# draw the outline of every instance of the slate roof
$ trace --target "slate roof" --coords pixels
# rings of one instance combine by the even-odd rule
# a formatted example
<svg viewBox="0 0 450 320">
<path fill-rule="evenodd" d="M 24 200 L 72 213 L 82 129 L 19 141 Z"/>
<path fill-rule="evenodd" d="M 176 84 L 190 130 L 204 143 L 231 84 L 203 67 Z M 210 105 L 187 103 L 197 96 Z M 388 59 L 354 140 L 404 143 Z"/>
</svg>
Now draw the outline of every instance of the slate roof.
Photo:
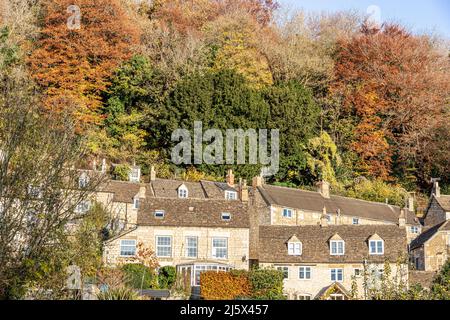
<svg viewBox="0 0 450 320">
<path fill-rule="evenodd" d="M 137 224 L 145 226 L 167 226 L 190 227 L 213 227 L 236 228 L 249 228 L 249 218 L 247 205 L 239 201 L 235 201 L 210 199 L 182 199 L 146 198 L 138 212 Z M 164 210 L 165 214 L 164 218 L 157 218 L 154 214 L 155 210 Z M 221 212 L 226 212 L 231 214 L 231 220 L 227 221 L 222 220 Z"/>
<path fill-rule="evenodd" d="M 441 207 L 446 211 L 450 211 L 450 195 L 442 195 L 439 197 L 435 197 L 435 198 Z"/>
<path fill-rule="evenodd" d="M 339 208 L 342 215 L 354 216 L 356 217 L 388 221 L 394 223 L 398 223 L 401 208 L 397 206 L 351 198 L 339 196 L 331 195 L 329 199 L 322 196 L 319 192 L 307 191 L 298 189 L 268 185 L 263 185 L 262 187 L 258 187 L 258 189 L 268 204 L 275 204 L 281 206 L 317 212 L 322 212 L 324 205 L 329 213 L 336 213 Z M 407 224 L 420 225 L 414 213 L 407 211 Z"/>
<path fill-rule="evenodd" d="M 360 263 L 365 259 L 371 262 L 383 262 L 387 259 L 395 263 L 402 255 L 407 256 L 407 250 L 406 229 L 391 225 L 340 225 L 336 226 L 321 227 L 319 226 L 261 226 L 259 229 L 259 261 L 269 263 Z M 336 233 L 345 241 L 345 254 L 341 256 L 330 256 L 329 241 Z M 379 235 L 384 241 L 384 255 L 369 255 L 368 239 L 375 234 Z M 294 234 L 302 243 L 302 256 L 292 256 L 288 255 L 287 242 Z"/>
<path fill-rule="evenodd" d="M 422 246 L 424 244 L 430 239 L 438 232 L 442 230 L 450 230 L 450 221 L 444 221 L 440 223 L 432 227 L 431 227 L 422 233 L 416 238 L 411 242 L 410 247 L 411 249 L 415 249 Z"/>
</svg>

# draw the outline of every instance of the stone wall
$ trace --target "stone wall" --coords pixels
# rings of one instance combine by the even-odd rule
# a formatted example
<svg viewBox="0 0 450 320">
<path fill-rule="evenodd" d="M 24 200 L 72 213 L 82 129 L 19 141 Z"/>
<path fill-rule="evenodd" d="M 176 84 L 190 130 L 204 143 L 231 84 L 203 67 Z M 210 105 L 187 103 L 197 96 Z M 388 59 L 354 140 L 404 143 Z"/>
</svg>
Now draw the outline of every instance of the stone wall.
<svg viewBox="0 0 450 320">
<path fill-rule="evenodd" d="M 424 226 L 427 227 L 431 227 L 440 223 L 446 220 L 446 213 L 442 208 L 437 201 L 434 196 L 433 196 L 430 202 L 428 210 L 426 216 L 424 220 Z"/>
</svg>

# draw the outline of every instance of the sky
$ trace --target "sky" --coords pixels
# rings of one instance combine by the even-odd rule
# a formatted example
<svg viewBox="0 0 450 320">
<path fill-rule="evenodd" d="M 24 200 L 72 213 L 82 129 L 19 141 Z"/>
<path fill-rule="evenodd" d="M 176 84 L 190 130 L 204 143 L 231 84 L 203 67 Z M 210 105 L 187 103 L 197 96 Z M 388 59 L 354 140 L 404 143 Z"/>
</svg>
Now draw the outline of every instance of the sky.
<svg viewBox="0 0 450 320">
<path fill-rule="evenodd" d="M 354 9 L 375 17 L 375 19 L 383 21 L 391 21 L 400 22 L 408 27 L 414 32 L 420 33 L 433 31 L 442 36 L 450 39 L 450 0 L 352 0 L 278 0 L 282 7 L 293 9 L 303 9 L 306 11 L 330 11 L 330 12 Z"/>
</svg>

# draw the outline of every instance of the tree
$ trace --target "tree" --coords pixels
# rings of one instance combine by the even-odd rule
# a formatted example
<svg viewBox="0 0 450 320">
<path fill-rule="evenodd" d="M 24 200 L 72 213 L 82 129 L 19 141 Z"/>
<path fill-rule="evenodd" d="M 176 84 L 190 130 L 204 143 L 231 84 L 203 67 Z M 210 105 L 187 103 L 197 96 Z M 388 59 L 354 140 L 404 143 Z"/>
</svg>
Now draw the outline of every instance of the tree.
<svg viewBox="0 0 450 320">
<path fill-rule="evenodd" d="M 81 15 L 79 28 L 69 26 L 72 18 L 76 18 L 76 13 L 68 14 L 68 7 L 74 4 L 68 0 L 48 0 L 44 2 L 42 11 L 43 17 L 40 36 L 30 57 L 29 62 L 34 79 L 40 84 L 46 94 L 45 105 L 52 112 L 58 111 L 68 108 L 79 119 L 86 123 L 100 122 L 97 112 L 101 104 L 101 92 L 106 89 L 109 77 L 120 62 L 130 57 L 133 45 L 137 44 L 139 32 L 132 24 L 118 0 L 81 0 L 77 2 Z"/>
</svg>

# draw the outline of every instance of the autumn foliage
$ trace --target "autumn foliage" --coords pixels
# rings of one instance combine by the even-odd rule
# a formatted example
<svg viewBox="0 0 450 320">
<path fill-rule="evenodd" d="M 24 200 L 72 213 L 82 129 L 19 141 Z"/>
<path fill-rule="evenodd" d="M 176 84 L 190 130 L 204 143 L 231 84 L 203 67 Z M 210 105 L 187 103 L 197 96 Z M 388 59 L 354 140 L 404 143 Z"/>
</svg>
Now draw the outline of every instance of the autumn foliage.
<svg viewBox="0 0 450 320">
<path fill-rule="evenodd" d="M 223 272 L 207 271 L 200 274 L 201 288 L 201 292 L 204 299 L 209 300 L 232 300 L 238 297 L 248 297 L 251 293 L 251 287 L 248 278 L 245 274 L 239 275 L 235 275 L 229 272 Z"/>
<path fill-rule="evenodd" d="M 68 28 L 68 23 L 75 17 L 75 13 L 67 10 L 74 2 L 70 0 L 48 0 L 44 2 L 42 11 L 43 17 L 40 36 L 30 57 L 29 62 L 34 79 L 45 89 L 45 105 L 49 110 L 56 111 L 68 108 L 83 122 L 99 122 L 97 111 L 101 105 L 101 92 L 108 87 L 108 78 L 119 64 L 131 56 L 133 47 L 138 41 L 139 32 L 132 24 L 121 5 L 120 0 L 79 0 L 75 3 L 80 9 L 80 28 Z"/>
</svg>

